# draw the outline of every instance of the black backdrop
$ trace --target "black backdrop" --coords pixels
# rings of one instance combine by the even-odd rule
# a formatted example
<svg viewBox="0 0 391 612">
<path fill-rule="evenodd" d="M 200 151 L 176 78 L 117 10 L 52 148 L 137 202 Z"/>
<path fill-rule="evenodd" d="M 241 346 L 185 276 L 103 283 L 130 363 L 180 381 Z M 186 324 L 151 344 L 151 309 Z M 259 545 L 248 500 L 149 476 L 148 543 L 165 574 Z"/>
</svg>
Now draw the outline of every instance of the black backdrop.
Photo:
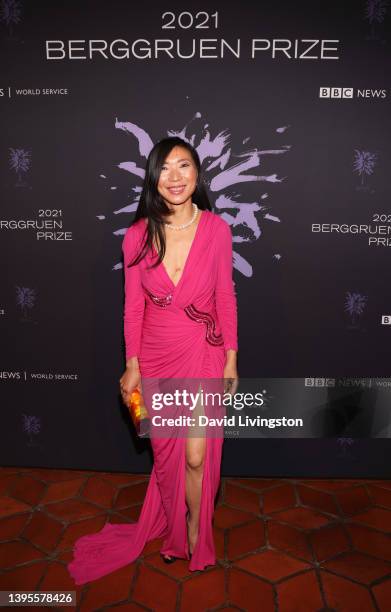
<svg viewBox="0 0 391 612">
<path fill-rule="evenodd" d="M 389 175 L 390 157 L 389 10 L 368 2 L 216 2 L 211 10 L 195 2 L 164 4 L 96 1 L 24 2 L 1 14 L 1 243 L 2 247 L 1 334 L 2 464 L 146 472 L 153 462 L 149 443 L 136 438 L 118 393 L 118 380 L 125 366 L 122 327 L 123 279 L 120 244 L 136 210 L 146 158 L 154 141 L 176 133 L 198 147 L 214 210 L 231 224 L 234 242 L 234 270 L 239 312 L 239 376 L 323 378 L 389 376 L 390 301 L 389 270 L 391 234 Z M 222 475 L 390 476 L 390 440 L 340 436 L 326 439 L 226 440 L 224 448 Z M 107 56 L 88 55 L 88 40 L 120 41 Z M 141 58 L 158 38 L 175 42 L 171 57 L 163 53 Z M 196 48 L 193 59 L 181 59 L 174 47 L 179 40 L 181 54 L 189 54 L 194 39 Z M 140 38 L 126 60 L 113 57 Z M 234 49 L 240 39 L 240 57 L 220 45 L 223 38 Z M 262 49 L 251 55 L 251 41 L 255 38 Z M 287 54 L 272 48 L 292 44 Z M 69 40 L 75 41 L 73 55 L 67 50 Z M 342 98 L 334 88 L 347 88 Z"/>
</svg>

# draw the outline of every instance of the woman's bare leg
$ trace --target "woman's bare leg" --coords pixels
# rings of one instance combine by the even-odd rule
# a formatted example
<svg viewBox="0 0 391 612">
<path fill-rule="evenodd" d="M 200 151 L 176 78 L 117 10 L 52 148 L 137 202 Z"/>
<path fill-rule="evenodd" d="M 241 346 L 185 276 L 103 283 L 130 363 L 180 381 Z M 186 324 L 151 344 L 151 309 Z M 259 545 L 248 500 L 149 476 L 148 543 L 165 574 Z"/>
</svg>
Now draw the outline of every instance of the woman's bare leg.
<svg viewBox="0 0 391 612">
<path fill-rule="evenodd" d="M 189 511 L 188 523 L 189 545 L 189 552 L 193 553 L 197 540 L 198 535 L 203 475 L 206 448 L 205 427 L 201 426 L 196 426 L 189 429 L 190 435 L 186 441 L 186 500 Z M 198 416 L 204 414 L 203 406 L 200 399 L 191 416 L 195 418 L 197 423 Z"/>
<path fill-rule="evenodd" d="M 206 448 L 205 427 L 197 425 L 189 428 L 189 434 L 186 440 L 185 461 L 186 470 L 185 481 L 185 497 L 189 512 L 189 516 L 187 520 L 189 541 L 189 552 L 193 553 L 198 537 L 199 521 L 201 498 L 204 461 Z M 204 414 L 202 403 L 200 398 L 190 416 L 197 420 L 199 414 Z M 170 559 L 171 555 L 164 555 L 165 558 Z"/>
<path fill-rule="evenodd" d="M 203 473 L 206 442 L 206 438 L 188 438 L 186 442 L 186 500 L 189 511 L 188 525 L 189 541 L 189 552 L 192 553 L 196 544 L 198 535 L 200 509 Z"/>
</svg>

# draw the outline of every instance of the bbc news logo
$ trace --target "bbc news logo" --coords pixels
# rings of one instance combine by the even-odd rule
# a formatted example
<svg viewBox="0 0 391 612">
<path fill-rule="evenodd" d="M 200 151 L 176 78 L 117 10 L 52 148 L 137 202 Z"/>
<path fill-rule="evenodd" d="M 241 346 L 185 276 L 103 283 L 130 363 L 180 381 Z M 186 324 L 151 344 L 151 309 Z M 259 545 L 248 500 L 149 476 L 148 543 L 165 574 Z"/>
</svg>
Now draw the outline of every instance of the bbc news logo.
<svg viewBox="0 0 391 612">
<path fill-rule="evenodd" d="M 327 99 L 352 99 L 354 96 L 354 88 L 350 87 L 319 87 L 319 97 Z M 386 90 L 382 89 L 357 89 L 356 98 L 386 98 L 387 94 Z"/>
<path fill-rule="evenodd" d="M 391 315 L 382 315 L 381 321 L 382 325 L 391 325 Z"/>
<path fill-rule="evenodd" d="M 353 98 L 353 88 L 328 87 L 320 87 L 319 96 L 321 98 Z"/>
<path fill-rule="evenodd" d="M 335 387 L 336 381 L 334 378 L 305 378 L 305 386 L 308 387 Z"/>
</svg>

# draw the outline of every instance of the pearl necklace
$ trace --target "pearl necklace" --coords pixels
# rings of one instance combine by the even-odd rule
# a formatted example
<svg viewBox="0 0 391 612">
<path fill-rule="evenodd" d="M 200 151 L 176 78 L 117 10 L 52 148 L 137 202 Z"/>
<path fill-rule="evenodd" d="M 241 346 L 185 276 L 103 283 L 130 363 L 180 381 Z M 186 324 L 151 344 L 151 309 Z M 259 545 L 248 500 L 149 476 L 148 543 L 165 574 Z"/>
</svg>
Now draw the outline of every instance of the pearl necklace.
<svg viewBox="0 0 391 612">
<path fill-rule="evenodd" d="M 185 229 L 191 225 L 195 220 L 197 216 L 199 210 L 196 204 L 193 201 L 192 205 L 194 210 L 191 220 L 181 225 L 174 225 L 164 222 L 164 225 L 168 228 L 174 230 L 181 230 Z"/>
</svg>

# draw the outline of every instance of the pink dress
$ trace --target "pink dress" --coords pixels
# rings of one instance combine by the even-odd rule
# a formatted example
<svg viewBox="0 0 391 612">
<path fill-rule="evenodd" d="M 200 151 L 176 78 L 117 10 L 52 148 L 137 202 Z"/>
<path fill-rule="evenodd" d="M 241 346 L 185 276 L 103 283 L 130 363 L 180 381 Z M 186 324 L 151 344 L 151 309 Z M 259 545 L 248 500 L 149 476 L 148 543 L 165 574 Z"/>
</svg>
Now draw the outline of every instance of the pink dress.
<svg viewBox="0 0 391 612">
<path fill-rule="evenodd" d="M 144 377 L 222 379 L 225 362 L 225 351 L 230 348 L 237 350 L 237 307 L 233 281 L 232 238 L 230 227 L 222 218 L 208 210 L 202 210 L 194 238 L 179 282 L 175 286 L 162 263 L 150 271 L 145 267 L 156 260 L 150 253 L 136 266 L 126 267 L 140 247 L 146 227 L 145 220 L 141 218 L 127 230 L 122 246 L 124 257 L 125 281 L 124 332 L 127 359 L 138 355 L 142 384 Z M 141 554 L 146 543 L 154 538 L 164 538 L 161 553 L 189 559 L 186 522 L 187 505 L 185 499 L 185 437 L 151 438 L 154 462 L 145 498 L 138 522 L 131 524 L 106 524 L 100 532 L 80 537 L 74 545 L 74 557 L 68 568 L 77 585 L 96 579 L 132 562 Z M 216 561 L 212 525 L 215 500 L 219 485 L 223 437 L 206 437 L 206 450 L 203 475 L 198 539 L 189 564 L 189 571 L 202 570 Z"/>
</svg>

